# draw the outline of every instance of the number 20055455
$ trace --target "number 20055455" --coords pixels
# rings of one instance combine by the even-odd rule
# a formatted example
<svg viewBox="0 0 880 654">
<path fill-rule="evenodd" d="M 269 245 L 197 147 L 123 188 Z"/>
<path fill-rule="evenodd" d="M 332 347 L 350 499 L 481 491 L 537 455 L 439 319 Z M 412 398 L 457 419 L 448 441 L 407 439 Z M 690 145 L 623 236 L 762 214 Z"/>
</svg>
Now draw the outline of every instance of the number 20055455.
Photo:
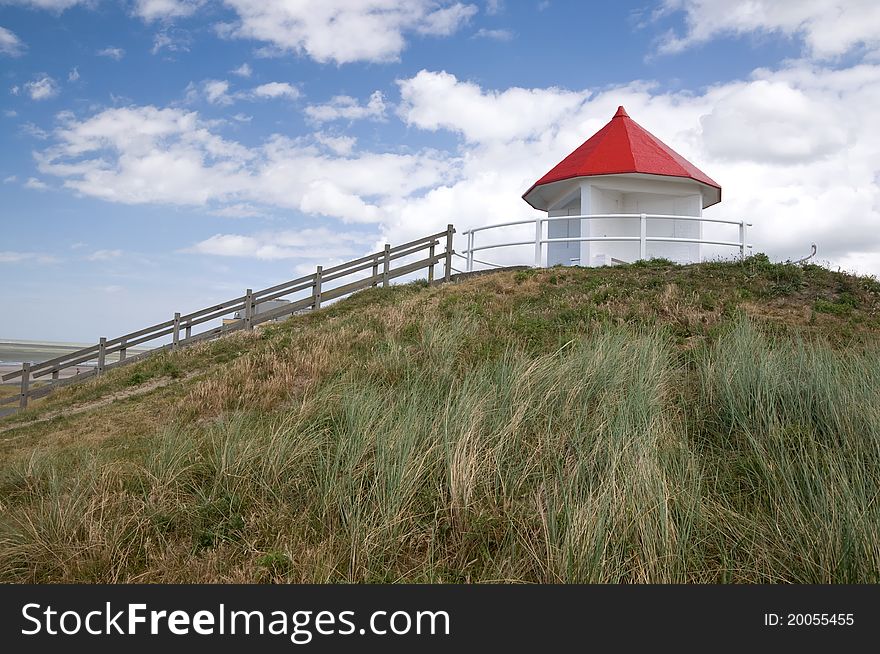
<svg viewBox="0 0 880 654">
<path fill-rule="evenodd" d="M 764 613 L 764 626 L 850 626 L 854 625 L 854 614 L 850 613 Z"/>
</svg>

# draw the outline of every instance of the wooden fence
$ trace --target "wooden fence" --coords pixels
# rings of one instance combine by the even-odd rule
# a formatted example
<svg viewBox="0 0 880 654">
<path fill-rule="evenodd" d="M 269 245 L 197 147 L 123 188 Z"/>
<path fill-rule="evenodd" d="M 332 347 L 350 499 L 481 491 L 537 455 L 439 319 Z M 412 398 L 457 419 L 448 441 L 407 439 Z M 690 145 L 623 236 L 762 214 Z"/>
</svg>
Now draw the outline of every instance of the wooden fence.
<svg viewBox="0 0 880 654">
<path fill-rule="evenodd" d="M 252 329 L 255 325 L 306 310 L 320 308 L 323 303 L 369 287 L 389 286 L 390 280 L 427 268 L 429 283 L 434 281 L 434 266 L 444 262 L 444 280 L 449 281 L 452 270 L 453 241 L 454 227 L 448 224 L 447 230 L 394 247 L 386 244 L 384 250 L 329 268 L 318 266 L 315 273 L 257 291 L 247 290 L 242 296 L 183 315 L 176 313 L 172 319 L 111 339 L 101 337 L 97 344 L 37 364 L 23 363 L 21 369 L 2 375 L 3 382 L 21 377 L 20 395 L 0 400 L 0 405 L 18 402 L 20 408 L 27 408 L 28 400 L 45 396 L 59 387 L 79 382 L 101 374 L 110 369 L 135 362 L 153 354 L 216 338 L 241 329 Z M 138 345 L 169 336 L 171 342 L 134 356 L 127 356 L 127 350 Z M 257 311 L 258 305 L 308 290 L 308 295 L 265 311 Z M 194 327 L 237 313 L 238 318 L 194 334 Z M 65 369 L 95 361 L 96 365 L 90 369 L 62 379 L 59 374 Z M 426 251 L 428 256 L 394 267 L 394 262 Z M 31 389 L 31 382 L 49 376 L 50 383 Z M 348 281 L 344 278 L 370 270 L 369 276 Z M 444 241 L 444 248 L 439 254 L 436 247 Z M 107 359 L 116 354 L 115 362 Z M 335 281 L 344 283 L 331 285 Z"/>
</svg>

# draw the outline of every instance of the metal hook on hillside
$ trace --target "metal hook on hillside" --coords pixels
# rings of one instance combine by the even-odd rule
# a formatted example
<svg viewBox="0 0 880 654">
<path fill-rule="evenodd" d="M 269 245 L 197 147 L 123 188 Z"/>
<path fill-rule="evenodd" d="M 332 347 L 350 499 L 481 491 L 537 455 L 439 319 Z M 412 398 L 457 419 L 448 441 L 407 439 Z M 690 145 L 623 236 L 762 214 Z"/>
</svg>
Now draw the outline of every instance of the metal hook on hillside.
<svg viewBox="0 0 880 654">
<path fill-rule="evenodd" d="M 812 250 L 810 255 L 801 259 L 791 262 L 794 264 L 801 264 L 806 262 L 815 256 L 817 252 L 817 247 L 814 242 L 811 246 Z"/>
</svg>

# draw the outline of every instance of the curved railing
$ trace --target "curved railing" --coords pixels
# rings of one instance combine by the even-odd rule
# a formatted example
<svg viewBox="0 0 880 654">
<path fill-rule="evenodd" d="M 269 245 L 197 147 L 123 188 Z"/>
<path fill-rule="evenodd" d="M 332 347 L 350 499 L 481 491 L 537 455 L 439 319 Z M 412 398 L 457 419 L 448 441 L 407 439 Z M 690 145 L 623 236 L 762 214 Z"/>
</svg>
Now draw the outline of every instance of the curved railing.
<svg viewBox="0 0 880 654">
<path fill-rule="evenodd" d="M 549 243 L 602 241 L 621 242 L 638 242 L 640 246 L 640 259 L 647 259 L 647 244 L 651 242 L 673 242 L 738 247 L 741 257 L 745 257 L 745 250 L 753 246 L 745 241 L 747 229 L 752 224 L 741 220 L 660 214 L 622 214 L 616 213 L 549 217 L 541 216 L 536 218 L 505 222 L 468 229 L 463 232 L 467 239 L 467 247 L 459 257 L 465 259 L 467 272 L 473 271 L 474 263 L 495 267 L 502 267 L 498 264 L 475 258 L 473 253 L 500 248 L 529 245 L 534 246 L 534 267 L 542 267 L 544 245 Z M 637 219 L 640 223 L 640 236 L 590 236 L 550 238 L 543 235 L 543 224 L 555 221 L 609 219 Z M 661 236 L 648 236 L 647 225 L 649 220 L 671 220 L 726 224 L 739 226 L 739 240 L 735 241 Z M 476 234 L 489 230 L 527 224 L 535 224 L 535 239 L 523 241 L 514 241 L 481 245 L 475 243 Z"/>
</svg>

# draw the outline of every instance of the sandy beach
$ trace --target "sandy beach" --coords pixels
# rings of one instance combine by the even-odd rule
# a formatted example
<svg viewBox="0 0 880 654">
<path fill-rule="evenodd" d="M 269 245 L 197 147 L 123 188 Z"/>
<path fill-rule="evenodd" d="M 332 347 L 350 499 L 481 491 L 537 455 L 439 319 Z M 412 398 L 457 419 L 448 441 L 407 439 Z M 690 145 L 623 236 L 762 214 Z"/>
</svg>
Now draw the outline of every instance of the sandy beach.
<svg viewBox="0 0 880 654">
<path fill-rule="evenodd" d="M 80 365 L 60 371 L 59 377 L 63 379 L 85 371 L 90 369 L 94 366 Z M 8 373 L 21 369 L 21 364 L 12 364 L 2 363 L 0 366 L 0 377 Z M 16 385 L 20 384 L 20 378 L 16 378 L 8 381 L 0 381 L 3 384 L 11 384 Z M 51 380 L 51 375 L 38 378 L 38 381 L 47 380 Z"/>
<path fill-rule="evenodd" d="M 10 372 L 20 369 L 23 362 L 39 363 L 89 346 L 93 344 L 40 341 L 27 341 L 7 339 L 0 341 L 0 377 Z M 60 371 L 60 378 L 66 378 L 91 369 L 96 365 L 96 361 L 87 361 L 76 366 Z M 133 355 L 145 351 L 147 348 L 130 348 L 128 354 Z M 20 380 L 16 379 L 0 383 L 5 384 L 18 384 Z M 39 379 L 48 381 L 52 377 L 48 375 Z M 117 355 L 112 355 L 110 360 L 115 361 Z"/>
</svg>

